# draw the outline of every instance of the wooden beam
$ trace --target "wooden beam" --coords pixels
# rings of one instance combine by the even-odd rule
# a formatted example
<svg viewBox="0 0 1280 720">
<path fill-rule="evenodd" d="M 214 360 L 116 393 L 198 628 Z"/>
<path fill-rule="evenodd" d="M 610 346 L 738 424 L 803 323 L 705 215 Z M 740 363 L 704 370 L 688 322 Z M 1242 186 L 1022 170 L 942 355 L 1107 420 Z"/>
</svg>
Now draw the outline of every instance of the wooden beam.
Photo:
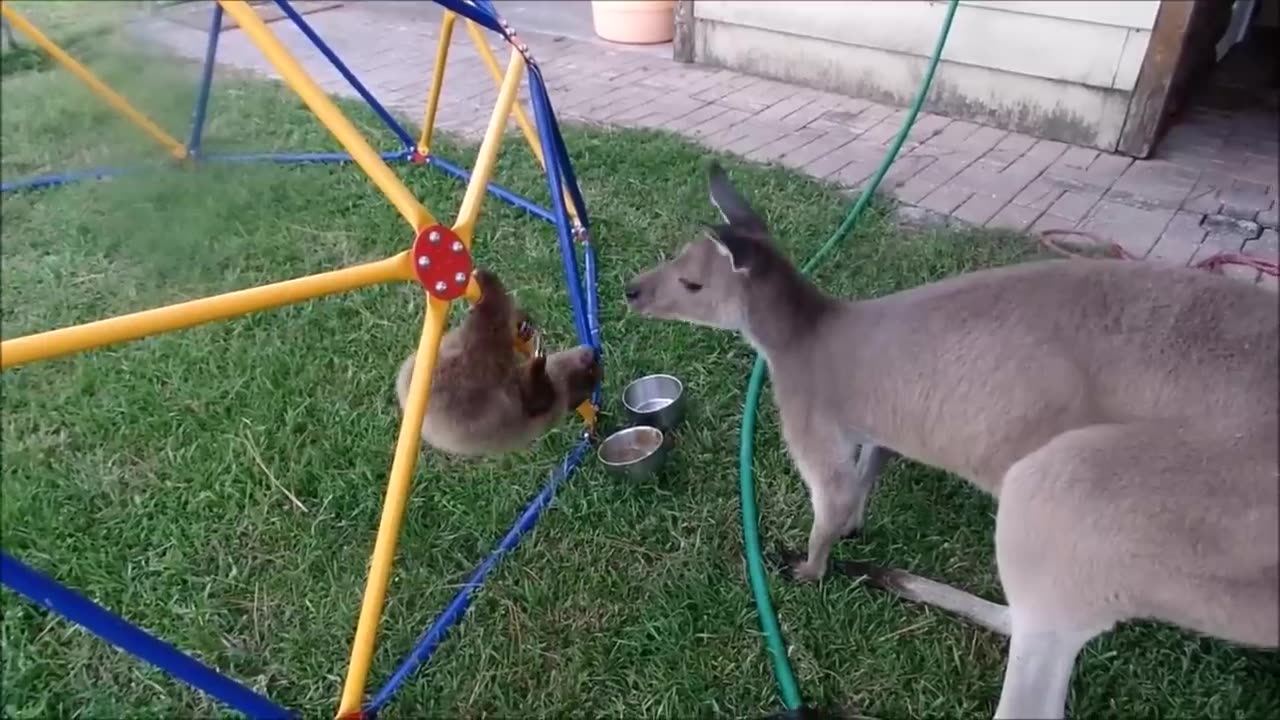
<svg viewBox="0 0 1280 720">
<path fill-rule="evenodd" d="M 1185 53 L 1189 28 L 1198 2 L 1191 0 L 1162 0 L 1135 87 L 1131 95 L 1126 117 L 1117 146 L 1117 152 L 1139 158 L 1149 157 L 1164 128 L 1171 88 Z"/>
<path fill-rule="evenodd" d="M 694 0 L 676 0 L 675 4 L 674 19 L 673 60 L 680 63 L 693 63 L 695 59 L 695 37 L 694 28 L 695 20 L 693 12 Z"/>
</svg>

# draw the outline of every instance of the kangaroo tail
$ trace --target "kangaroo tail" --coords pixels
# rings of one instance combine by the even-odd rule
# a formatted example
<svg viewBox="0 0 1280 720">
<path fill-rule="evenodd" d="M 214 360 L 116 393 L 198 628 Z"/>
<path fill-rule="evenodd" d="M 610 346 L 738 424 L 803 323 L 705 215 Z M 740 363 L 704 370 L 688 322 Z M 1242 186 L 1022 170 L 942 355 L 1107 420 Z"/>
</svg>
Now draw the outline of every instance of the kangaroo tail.
<svg viewBox="0 0 1280 720">
<path fill-rule="evenodd" d="M 858 562 L 840 562 L 840 573 L 853 577 L 863 577 L 871 586 L 894 594 L 906 600 L 932 606 L 960 616 L 989 630 L 1007 636 L 1011 631 L 1008 606 L 991 602 L 957 588 L 897 569 L 886 568 Z"/>
</svg>

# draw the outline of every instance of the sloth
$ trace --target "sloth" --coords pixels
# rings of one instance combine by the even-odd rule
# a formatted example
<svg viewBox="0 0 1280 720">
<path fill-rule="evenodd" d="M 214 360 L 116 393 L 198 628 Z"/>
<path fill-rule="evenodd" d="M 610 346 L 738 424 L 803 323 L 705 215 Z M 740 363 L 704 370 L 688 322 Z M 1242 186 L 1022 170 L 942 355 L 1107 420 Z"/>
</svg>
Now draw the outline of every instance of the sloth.
<svg viewBox="0 0 1280 720">
<path fill-rule="evenodd" d="M 529 316 L 517 307 L 499 278 L 490 271 L 477 270 L 474 276 L 482 294 L 459 326 L 447 332 L 441 342 L 422 430 L 422 440 L 433 449 L 455 456 L 491 456 L 525 448 L 590 397 L 603 374 L 593 348 L 584 345 L 527 360 L 514 349 L 513 339 L 529 321 Z M 399 366 L 395 386 L 401 413 L 406 405 L 416 353 L 412 354 Z"/>
</svg>

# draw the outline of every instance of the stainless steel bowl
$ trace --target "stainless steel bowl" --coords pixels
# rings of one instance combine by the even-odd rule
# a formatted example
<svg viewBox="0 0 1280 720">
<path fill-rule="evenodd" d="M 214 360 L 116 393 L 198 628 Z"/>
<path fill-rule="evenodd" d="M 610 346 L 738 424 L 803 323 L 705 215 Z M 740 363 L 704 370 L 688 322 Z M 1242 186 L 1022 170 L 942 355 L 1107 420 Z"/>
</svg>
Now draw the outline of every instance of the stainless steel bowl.
<svg viewBox="0 0 1280 720">
<path fill-rule="evenodd" d="M 686 404 L 683 384 L 678 378 L 667 374 L 653 374 L 634 380 L 624 390 L 622 397 L 623 404 L 634 424 L 651 426 L 667 432 L 673 429 L 683 420 Z"/>
<path fill-rule="evenodd" d="M 649 426 L 634 426 L 616 432 L 607 437 L 599 446 L 597 454 L 601 462 L 610 472 L 636 480 L 644 480 L 655 476 L 663 465 L 670 450 L 670 444 L 666 442 L 664 433 L 657 428 Z"/>
</svg>

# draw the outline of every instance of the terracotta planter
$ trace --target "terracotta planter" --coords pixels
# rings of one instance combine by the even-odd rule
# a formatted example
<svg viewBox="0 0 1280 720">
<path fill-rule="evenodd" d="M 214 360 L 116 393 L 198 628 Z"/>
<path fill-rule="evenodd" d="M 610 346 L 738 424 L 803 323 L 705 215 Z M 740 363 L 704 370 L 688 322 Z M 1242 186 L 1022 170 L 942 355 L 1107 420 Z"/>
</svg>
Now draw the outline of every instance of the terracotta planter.
<svg viewBox="0 0 1280 720">
<path fill-rule="evenodd" d="M 674 38 L 674 14 L 675 0 L 591 0 L 594 29 L 597 35 L 608 41 L 629 44 L 651 44 L 669 42 Z"/>
</svg>

